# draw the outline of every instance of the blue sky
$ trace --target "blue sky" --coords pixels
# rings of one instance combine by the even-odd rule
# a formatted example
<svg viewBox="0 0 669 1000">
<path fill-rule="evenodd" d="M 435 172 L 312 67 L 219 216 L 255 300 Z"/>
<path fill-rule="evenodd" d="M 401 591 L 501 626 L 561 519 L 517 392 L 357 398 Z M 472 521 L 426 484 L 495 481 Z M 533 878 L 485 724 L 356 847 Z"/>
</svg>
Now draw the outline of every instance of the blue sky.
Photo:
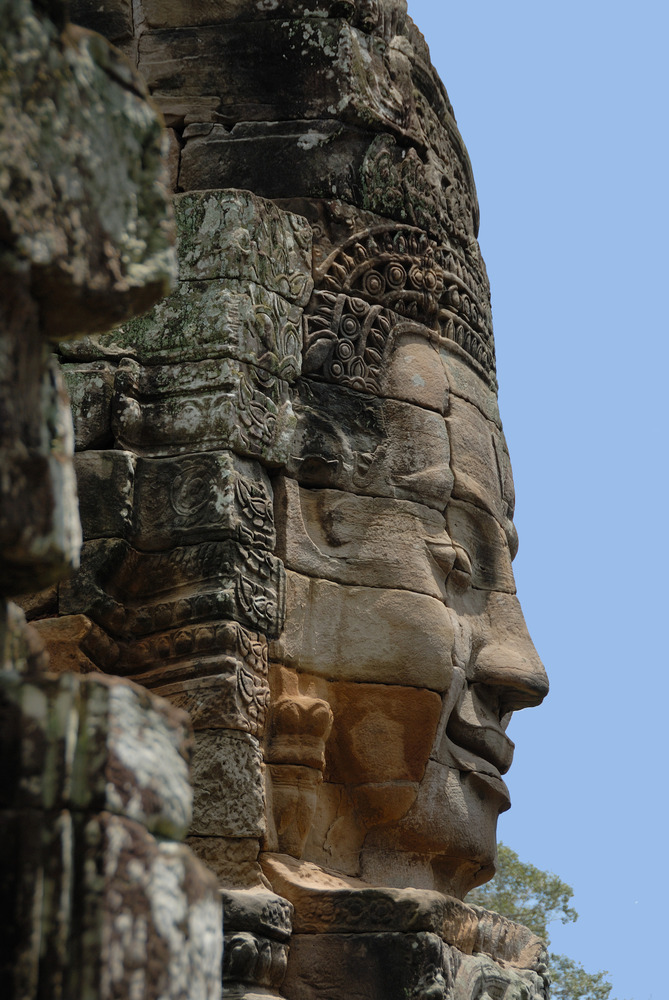
<svg viewBox="0 0 669 1000">
<path fill-rule="evenodd" d="M 509 780 L 514 806 L 500 821 L 500 837 L 526 860 L 557 873 L 574 887 L 578 924 L 552 927 L 552 947 L 582 962 L 589 971 L 608 969 L 617 1000 L 667 1000 L 662 958 L 667 928 L 667 759 L 669 547 L 667 541 L 667 376 L 669 369 L 666 290 L 668 222 L 667 131 L 669 6 L 647 0 L 631 4 L 600 0 L 554 3 L 489 0 L 408 0 L 410 13 L 423 32 L 448 91 L 473 164 L 481 208 L 480 241 L 491 279 L 502 414 L 514 468 L 520 550 L 516 563 L 518 589 L 531 632 L 551 678 L 552 692 L 542 708 L 518 714 L 509 730 L 518 747 Z"/>
</svg>

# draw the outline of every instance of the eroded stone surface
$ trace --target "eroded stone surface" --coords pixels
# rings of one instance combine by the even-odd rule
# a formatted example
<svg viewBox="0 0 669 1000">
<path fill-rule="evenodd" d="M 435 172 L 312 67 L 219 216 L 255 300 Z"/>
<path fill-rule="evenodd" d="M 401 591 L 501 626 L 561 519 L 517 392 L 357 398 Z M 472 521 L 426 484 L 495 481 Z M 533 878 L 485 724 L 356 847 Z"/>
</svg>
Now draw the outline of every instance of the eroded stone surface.
<svg viewBox="0 0 669 1000">
<path fill-rule="evenodd" d="M 114 997 L 139 989 L 146 998 L 177 998 L 185 996 L 206 1000 L 218 996 L 222 952 L 220 900 L 215 880 L 183 845 L 156 841 L 139 825 L 103 813 L 88 823 L 82 833 L 87 852 L 83 860 L 84 883 L 83 888 L 84 913 L 79 960 L 75 973 L 81 991 L 95 990 L 100 997 Z"/>
<path fill-rule="evenodd" d="M 4 124 L 1 152 L 0 196 L 10 258 L 3 264 L 21 283 L 30 272 L 45 329 L 52 338 L 105 328 L 147 307 L 167 291 L 175 270 L 171 224 L 163 185 L 161 124 L 146 100 L 147 92 L 142 80 L 117 53 L 98 37 L 69 26 L 61 37 L 57 25 L 34 10 L 28 0 L 15 0 L 3 7 L 2 62 L 5 69 L 0 80 L 0 102 Z M 24 190 L 25 196 L 16 200 L 14 192 Z"/>
<path fill-rule="evenodd" d="M 153 698 L 143 690 L 114 678 L 79 678 L 66 672 L 62 677 L 27 682 L 10 675 L 2 682 L 3 712 L 9 723 L 4 739 L 6 754 L 14 763 L 13 790 L 4 804 L 13 808 L 103 810 L 125 816 L 164 836 L 183 837 L 190 823 L 192 795 L 189 780 L 190 735 L 186 716 L 164 701 Z"/>
<path fill-rule="evenodd" d="M 198 732 L 196 739 L 192 764 L 195 794 L 191 835 L 248 838 L 263 836 L 265 829 L 265 806 L 262 755 L 258 741 L 247 733 L 215 731 Z"/>
<path fill-rule="evenodd" d="M 217 450 L 225 446 L 244 456 L 259 458 L 273 466 L 283 464 L 288 456 L 294 421 L 287 383 L 254 366 L 227 360 L 197 362 L 191 365 L 180 364 L 168 367 L 143 367 L 130 359 L 124 359 L 117 369 L 112 417 L 112 429 L 117 445 L 147 458 Z"/>
<path fill-rule="evenodd" d="M 99 674 L 119 659 L 115 642 L 84 614 L 58 616 L 57 581 L 77 565 L 81 538 L 73 466 L 74 436 L 65 383 L 71 388 L 77 413 L 78 449 L 111 445 L 110 408 L 115 373 L 109 364 L 74 365 L 64 374 L 50 354 L 48 341 L 104 329 L 149 307 L 168 290 L 176 271 L 170 210 L 163 181 L 161 126 L 141 78 L 104 39 L 67 23 L 64 4 L 10 0 L 0 10 L 0 226 L 3 250 L 0 263 L 0 705 L 3 768 L 0 795 L 0 846 L 2 878 L 0 981 L 7 997 L 139 997 L 174 1000 L 185 996 L 215 1000 L 220 992 L 222 938 L 220 901 L 214 878 L 186 848 L 165 838 L 183 836 L 190 821 L 192 795 L 188 779 L 189 731 L 184 713 L 140 688 Z M 99 481 L 114 482 L 119 496 L 132 499 L 132 462 L 92 462 Z M 103 534 L 125 531 L 130 505 L 92 510 L 91 496 L 85 520 Z M 98 24 L 120 41 L 132 32 L 131 6 L 121 1 L 106 5 Z M 4 597 L 33 591 L 23 603 L 31 619 L 46 614 L 37 626 L 27 626 L 22 611 Z M 49 672 L 45 644 L 51 648 L 53 672 Z"/>
</svg>

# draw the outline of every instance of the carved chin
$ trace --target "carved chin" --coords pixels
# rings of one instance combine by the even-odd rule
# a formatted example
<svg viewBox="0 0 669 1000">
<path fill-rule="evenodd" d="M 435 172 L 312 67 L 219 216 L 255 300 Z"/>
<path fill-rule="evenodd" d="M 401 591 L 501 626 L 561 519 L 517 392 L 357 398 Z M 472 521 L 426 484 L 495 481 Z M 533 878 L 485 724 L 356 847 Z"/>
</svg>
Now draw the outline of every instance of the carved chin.
<svg viewBox="0 0 669 1000">
<path fill-rule="evenodd" d="M 430 760 L 415 803 L 404 818 L 392 829 L 371 831 L 366 839 L 361 856 L 362 876 L 367 880 L 392 886 L 433 889 L 462 898 L 473 887 L 485 881 L 494 874 L 496 851 L 496 831 L 498 815 L 510 807 L 508 789 L 501 779 L 476 772 L 462 772 Z"/>
</svg>

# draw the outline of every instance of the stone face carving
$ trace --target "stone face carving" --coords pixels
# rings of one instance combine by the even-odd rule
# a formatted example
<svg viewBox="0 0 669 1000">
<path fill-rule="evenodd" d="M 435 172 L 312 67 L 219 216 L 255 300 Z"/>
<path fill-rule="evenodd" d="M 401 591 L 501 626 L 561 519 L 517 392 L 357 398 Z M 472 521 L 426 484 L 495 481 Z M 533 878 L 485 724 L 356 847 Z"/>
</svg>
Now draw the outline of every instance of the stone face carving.
<svg viewBox="0 0 669 1000">
<path fill-rule="evenodd" d="M 170 131 L 179 243 L 179 287 L 143 318 L 58 348 L 76 403 L 79 478 L 85 539 L 79 576 L 33 603 L 63 620 L 59 655 L 85 666 L 125 674 L 190 709 L 196 730 L 194 819 L 189 843 L 219 877 L 227 906 L 225 991 L 234 997 L 344 998 L 476 1000 L 485 991 L 534 1000 L 547 995 L 543 946 L 524 929 L 458 901 L 494 871 L 497 816 L 510 805 L 503 778 L 514 751 L 505 731 L 512 711 L 541 702 L 548 685 L 516 600 L 511 563 L 517 547 L 512 478 L 499 415 L 488 281 L 477 240 L 478 209 L 471 168 L 445 91 L 402 0 L 258 4 L 232 0 L 216 7 L 146 0 L 135 5 L 135 34 L 124 45 L 145 75 Z"/>
</svg>

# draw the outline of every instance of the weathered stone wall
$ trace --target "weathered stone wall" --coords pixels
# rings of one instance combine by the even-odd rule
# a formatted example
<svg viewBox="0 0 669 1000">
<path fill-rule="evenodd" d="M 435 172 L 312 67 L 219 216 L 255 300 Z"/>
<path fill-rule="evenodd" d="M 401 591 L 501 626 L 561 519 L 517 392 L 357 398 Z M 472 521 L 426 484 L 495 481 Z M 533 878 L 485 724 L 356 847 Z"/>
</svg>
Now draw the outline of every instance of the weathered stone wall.
<svg viewBox="0 0 669 1000">
<path fill-rule="evenodd" d="M 62 368 L 74 402 L 84 546 L 80 573 L 26 605 L 60 665 L 128 675 L 190 710 L 196 731 L 194 818 L 189 842 L 219 877 L 226 909 L 226 991 L 231 997 L 286 996 L 289 1000 L 426 997 L 472 1000 L 486 990 L 516 1000 L 546 997 L 544 947 L 523 928 L 458 901 L 494 871 L 496 819 L 509 802 L 503 779 L 514 748 L 503 732 L 511 711 L 540 702 L 548 686 L 516 601 L 511 562 L 516 549 L 510 464 L 499 418 L 488 282 L 476 237 L 479 213 L 471 169 L 446 93 L 402 0 L 195 4 L 147 0 L 96 5 L 77 0 L 78 17 L 117 40 L 142 72 L 167 121 L 179 238 L 179 286 L 146 316 L 112 332 L 59 345 Z"/>
<path fill-rule="evenodd" d="M 139 76 L 102 38 L 67 24 L 61 4 L 9 0 L 0 7 L 0 421 L 0 850 L 0 992 L 13 1000 L 132 997 L 215 1000 L 220 991 L 222 937 L 220 900 L 215 879 L 184 845 L 178 843 L 190 826 L 192 795 L 189 778 L 192 731 L 186 714 L 120 678 L 52 673 L 40 636 L 9 597 L 51 586 L 48 597 L 23 602 L 32 611 L 51 601 L 55 583 L 78 565 L 81 537 L 73 462 L 74 434 L 65 383 L 51 342 L 106 328 L 149 307 L 169 290 L 175 273 L 172 215 L 163 180 L 162 127 Z M 43 635 L 54 640 L 57 670 L 89 670 L 92 664 L 85 651 L 111 641 L 81 617 L 70 623 L 70 661 L 56 655 L 64 634 L 57 618 L 44 622 Z"/>
</svg>

